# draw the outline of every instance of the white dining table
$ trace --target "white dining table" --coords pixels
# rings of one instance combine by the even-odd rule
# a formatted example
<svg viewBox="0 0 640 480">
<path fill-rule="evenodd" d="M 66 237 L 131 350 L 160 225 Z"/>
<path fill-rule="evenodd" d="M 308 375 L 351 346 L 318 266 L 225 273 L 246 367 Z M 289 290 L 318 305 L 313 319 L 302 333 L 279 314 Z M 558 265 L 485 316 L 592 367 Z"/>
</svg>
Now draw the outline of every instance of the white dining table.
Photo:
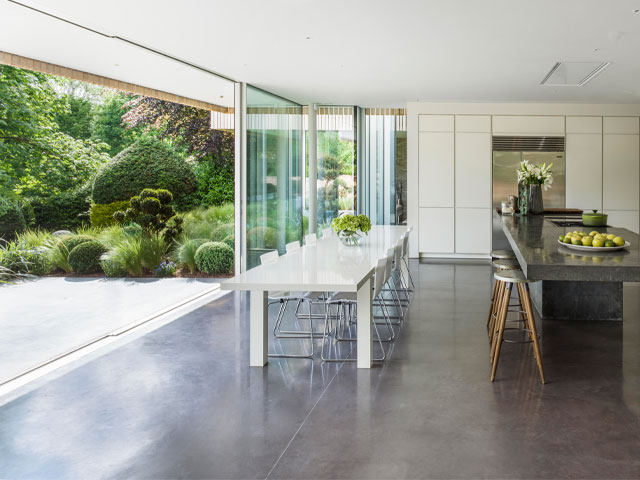
<svg viewBox="0 0 640 480">
<path fill-rule="evenodd" d="M 277 262 L 267 265 L 260 265 L 221 283 L 221 289 L 227 290 L 250 291 L 250 365 L 263 367 L 268 361 L 268 291 L 277 291 L 357 292 L 357 368 L 372 368 L 372 278 L 378 259 L 385 257 L 388 250 L 396 245 L 404 233 L 410 233 L 411 227 L 404 226 L 374 225 L 358 246 L 346 246 L 335 236 L 319 239 L 315 245 L 305 245 L 299 251 L 280 256 Z M 404 262 L 400 262 L 402 269 L 406 269 Z"/>
</svg>

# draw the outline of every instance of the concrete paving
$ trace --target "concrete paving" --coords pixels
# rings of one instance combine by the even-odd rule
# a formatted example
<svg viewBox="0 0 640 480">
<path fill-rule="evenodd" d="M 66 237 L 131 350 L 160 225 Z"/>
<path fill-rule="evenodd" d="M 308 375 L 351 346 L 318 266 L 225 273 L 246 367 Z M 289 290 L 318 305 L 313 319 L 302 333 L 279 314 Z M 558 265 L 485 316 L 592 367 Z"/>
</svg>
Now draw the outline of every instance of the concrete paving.
<svg viewBox="0 0 640 480">
<path fill-rule="evenodd" d="M 0 380 L 0 384 L 27 370 L 152 314 L 214 287 L 217 283 L 216 279 L 173 278 L 163 279 L 146 278 L 136 279 L 114 279 L 79 277 L 48 277 L 37 280 L 0 287 Z"/>
</svg>

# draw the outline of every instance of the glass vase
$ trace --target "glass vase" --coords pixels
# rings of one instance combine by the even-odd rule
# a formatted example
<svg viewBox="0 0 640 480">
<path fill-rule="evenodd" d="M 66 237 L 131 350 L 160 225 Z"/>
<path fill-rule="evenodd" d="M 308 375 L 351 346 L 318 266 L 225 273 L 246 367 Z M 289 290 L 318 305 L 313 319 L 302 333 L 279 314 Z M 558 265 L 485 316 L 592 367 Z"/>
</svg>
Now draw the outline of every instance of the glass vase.
<svg viewBox="0 0 640 480">
<path fill-rule="evenodd" d="M 524 184 L 519 182 L 518 187 L 518 202 L 519 210 L 521 215 L 528 215 L 529 211 L 529 185 Z"/>
<path fill-rule="evenodd" d="M 357 232 L 355 233 L 349 233 L 341 232 L 337 235 L 342 243 L 347 246 L 358 246 L 359 243 L 361 239 L 361 234 L 360 236 Z"/>
<path fill-rule="evenodd" d="M 542 214 L 544 211 L 543 199 L 542 194 L 542 185 L 529 185 L 529 203 L 528 207 L 529 209 L 529 213 L 537 215 Z"/>
</svg>

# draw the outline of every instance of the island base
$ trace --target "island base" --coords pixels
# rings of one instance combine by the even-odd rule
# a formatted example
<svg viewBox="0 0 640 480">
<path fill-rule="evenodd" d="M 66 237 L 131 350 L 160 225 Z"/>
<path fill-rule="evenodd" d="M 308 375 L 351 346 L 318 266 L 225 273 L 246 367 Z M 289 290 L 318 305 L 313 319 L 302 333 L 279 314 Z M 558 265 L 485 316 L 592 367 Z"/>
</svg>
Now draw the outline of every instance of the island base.
<svg viewBox="0 0 640 480">
<path fill-rule="evenodd" d="M 558 281 L 546 280 L 530 284 L 530 295 L 535 308 L 543 320 L 609 321 L 622 321 L 623 315 L 623 282 L 571 281 Z"/>
</svg>

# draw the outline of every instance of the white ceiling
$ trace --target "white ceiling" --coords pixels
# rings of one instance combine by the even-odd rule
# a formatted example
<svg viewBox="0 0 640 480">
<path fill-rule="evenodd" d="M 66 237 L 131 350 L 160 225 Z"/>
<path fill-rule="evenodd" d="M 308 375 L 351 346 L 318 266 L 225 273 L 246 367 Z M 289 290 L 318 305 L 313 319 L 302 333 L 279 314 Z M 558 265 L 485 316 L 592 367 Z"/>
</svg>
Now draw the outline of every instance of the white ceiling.
<svg viewBox="0 0 640 480">
<path fill-rule="evenodd" d="M 357 104 L 363 106 L 399 106 L 411 101 L 640 103 L 640 12 L 640 0 L 305 0 L 115 0 L 98 2 L 82 0 L 18 0 L 110 35 L 117 35 L 303 103 Z M 106 39 L 1 0 L 0 49 L 228 106 L 230 87 L 208 75 L 111 39 Z M 612 65 L 584 87 L 558 87 L 538 85 L 556 61 L 610 61 Z"/>
</svg>

